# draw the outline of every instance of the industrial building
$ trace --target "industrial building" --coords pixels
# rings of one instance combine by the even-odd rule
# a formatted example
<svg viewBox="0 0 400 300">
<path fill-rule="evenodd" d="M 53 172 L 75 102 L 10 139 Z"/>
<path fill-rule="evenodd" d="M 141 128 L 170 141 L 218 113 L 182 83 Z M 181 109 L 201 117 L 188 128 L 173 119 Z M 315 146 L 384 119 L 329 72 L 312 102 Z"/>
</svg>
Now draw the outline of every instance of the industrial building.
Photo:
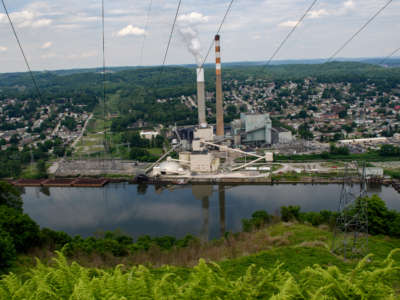
<svg viewBox="0 0 400 300">
<path fill-rule="evenodd" d="M 293 141 L 293 137 L 292 132 L 284 128 L 278 127 L 273 127 L 272 130 L 272 144 L 288 144 L 292 142 Z"/>
<path fill-rule="evenodd" d="M 269 114 L 242 113 L 239 120 L 234 120 L 231 124 L 231 132 L 235 145 L 243 145 L 266 146 L 279 143 L 290 143 L 293 139 L 291 132 L 282 128 L 273 128 L 271 119 Z"/>
</svg>

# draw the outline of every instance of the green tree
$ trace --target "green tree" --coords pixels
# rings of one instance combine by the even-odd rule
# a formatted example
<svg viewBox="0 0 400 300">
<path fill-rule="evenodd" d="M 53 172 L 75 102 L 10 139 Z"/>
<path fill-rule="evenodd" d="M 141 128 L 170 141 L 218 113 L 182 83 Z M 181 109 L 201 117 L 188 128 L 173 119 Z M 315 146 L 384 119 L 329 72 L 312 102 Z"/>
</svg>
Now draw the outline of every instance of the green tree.
<svg viewBox="0 0 400 300">
<path fill-rule="evenodd" d="M 48 175 L 47 172 L 46 162 L 44 160 L 40 160 L 37 162 L 37 166 L 38 176 L 41 178 L 47 178 Z"/>
<path fill-rule="evenodd" d="M 387 144 L 381 147 L 379 154 L 382 156 L 396 156 L 400 155 L 400 148 L 393 145 Z"/>
<path fill-rule="evenodd" d="M 281 217 L 282 221 L 287 222 L 292 221 L 296 221 L 300 220 L 300 206 L 282 206 L 280 210 L 281 214 Z"/>
<path fill-rule="evenodd" d="M 0 206 L 4 205 L 5 206 L 15 209 L 21 212 L 22 212 L 23 208 L 23 203 L 20 190 L 15 187 L 12 185 L 6 182 L 1 182 L 0 180 Z"/>
<path fill-rule="evenodd" d="M 16 259 L 16 251 L 14 245 L 13 240 L 9 234 L 0 228 L 0 270 L 10 267 L 12 262 Z"/>
<path fill-rule="evenodd" d="M 25 252 L 31 248 L 39 244 L 39 226 L 26 214 L 24 214 L 17 210 L 13 208 L 5 206 L 0 206 L 0 229 L 6 232 L 10 235 L 14 242 L 15 248 L 18 252 Z"/>
</svg>

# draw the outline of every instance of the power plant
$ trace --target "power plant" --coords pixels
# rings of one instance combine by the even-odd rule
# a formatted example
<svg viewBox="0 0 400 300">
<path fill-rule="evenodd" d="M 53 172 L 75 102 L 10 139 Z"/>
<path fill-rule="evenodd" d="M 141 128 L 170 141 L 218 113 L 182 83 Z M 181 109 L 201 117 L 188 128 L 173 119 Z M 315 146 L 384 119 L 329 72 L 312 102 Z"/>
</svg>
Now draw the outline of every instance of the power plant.
<svg viewBox="0 0 400 300">
<path fill-rule="evenodd" d="M 272 145 L 272 123 L 268 114 L 242 114 L 240 120 L 233 121 L 230 125 L 231 130 L 225 132 L 224 115 L 224 98 L 222 82 L 221 43 L 220 35 L 216 35 L 214 39 L 215 45 L 215 64 L 216 80 L 215 84 L 216 122 L 215 126 L 207 123 L 205 84 L 205 71 L 201 64 L 196 68 L 198 119 L 198 124 L 194 126 L 180 129 L 176 127 L 174 131 L 179 141 L 175 146 L 158 161 L 145 171 L 152 171 L 151 176 L 166 176 L 178 178 L 186 178 L 195 176 L 228 177 L 237 176 L 237 178 L 246 177 L 266 177 L 266 171 L 270 168 L 264 165 L 273 161 L 273 153 L 269 152 L 246 152 L 241 149 L 242 145 Z M 173 151 L 178 151 L 178 158 L 167 157 Z M 242 156 L 252 158 L 249 162 L 240 160 Z M 261 167 L 253 167 L 257 164 L 261 164 Z M 254 172 L 259 170 L 264 172 Z"/>
</svg>

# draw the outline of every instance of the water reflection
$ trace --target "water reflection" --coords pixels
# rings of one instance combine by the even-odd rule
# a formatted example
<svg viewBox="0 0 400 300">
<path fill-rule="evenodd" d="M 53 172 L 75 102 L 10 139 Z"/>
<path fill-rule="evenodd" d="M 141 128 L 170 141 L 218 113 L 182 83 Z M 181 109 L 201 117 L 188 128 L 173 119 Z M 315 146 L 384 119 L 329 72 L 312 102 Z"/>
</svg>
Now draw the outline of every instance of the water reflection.
<svg viewBox="0 0 400 300">
<path fill-rule="evenodd" d="M 202 205 L 202 216 L 203 220 L 202 223 L 202 227 L 200 235 L 201 240 L 208 240 L 209 238 L 209 208 L 210 204 L 209 197 L 211 197 L 213 193 L 213 186 L 209 185 L 195 185 L 193 186 L 192 187 L 192 191 L 193 195 L 196 199 L 201 201 Z"/>
<path fill-rule="evenodd" d="M 220 236 L 222 236 L 224 235 L 226 231 L 225 214 L 225 186 L 221 185 L 218 186 L 219 204 L 219 209 L 220 227 Z"/>
<path fill-rule="evenodd" d="M 337 210 L 341 185 L 286 185 L 264 186 L 233 186 L 235 187 L 205 185 L 169 187 L 161 186 L 140 186 L 123 183 L 109 185 L 104 188 L 26 188 L 23 196 L 25 212 L 38 222 L 41 226 L 64 231 L 72 235 L 78 234 L 88 236 L 99 230 L 114 230 L 118 229 L 136 238 L 141 235 L 148 234 L 152 236 L 159 236 L 168 235 L 180 237 L 190 234 L 198 236 L 204 239 L 213 239 L 221 236 L 227 231 L 237 231 L 241 229 L 241 219 L 250 217 L 255 210 L 266 210 L 271 214 L 277 212 L 281 206 L 294 205 L 300 205 L 303 211 L 319 211 L 323 209 Z M 391 188 L 387 187 L 369 189 L 369 193 L 376 193 L 384 199 L 390 209 L 400 210 L 400 195 Z M 354 187 L 355 193 L 359 187 Z"/>
</svg>

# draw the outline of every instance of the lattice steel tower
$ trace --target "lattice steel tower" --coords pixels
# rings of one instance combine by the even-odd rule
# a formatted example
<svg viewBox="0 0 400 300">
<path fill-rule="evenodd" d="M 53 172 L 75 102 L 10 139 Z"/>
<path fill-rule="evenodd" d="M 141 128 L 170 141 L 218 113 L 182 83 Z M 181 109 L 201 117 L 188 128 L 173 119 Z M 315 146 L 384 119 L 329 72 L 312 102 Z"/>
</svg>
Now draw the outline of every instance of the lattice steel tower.
<svg viewBox="0 0 400 300">
<path fill-rule="evenodd" d="M 342 255 L 345 258 L 356 258 L 367 254 L 368 248 L 368 203 L 366 199 L 367 195 L 367 181 L 365 163 L 361 165 L 355 162 L 351 163 L 357 170 L 357 175 L 351 174 L 350 165 L 347 163 L 343 177 L 343 182 L 340 195 L 338 216 L 336 222 L 332 251 Z M 359 177 L 360 187 L 359 193 L 354 190 L 353 185 L 353 179 Z"/>
</svg>

